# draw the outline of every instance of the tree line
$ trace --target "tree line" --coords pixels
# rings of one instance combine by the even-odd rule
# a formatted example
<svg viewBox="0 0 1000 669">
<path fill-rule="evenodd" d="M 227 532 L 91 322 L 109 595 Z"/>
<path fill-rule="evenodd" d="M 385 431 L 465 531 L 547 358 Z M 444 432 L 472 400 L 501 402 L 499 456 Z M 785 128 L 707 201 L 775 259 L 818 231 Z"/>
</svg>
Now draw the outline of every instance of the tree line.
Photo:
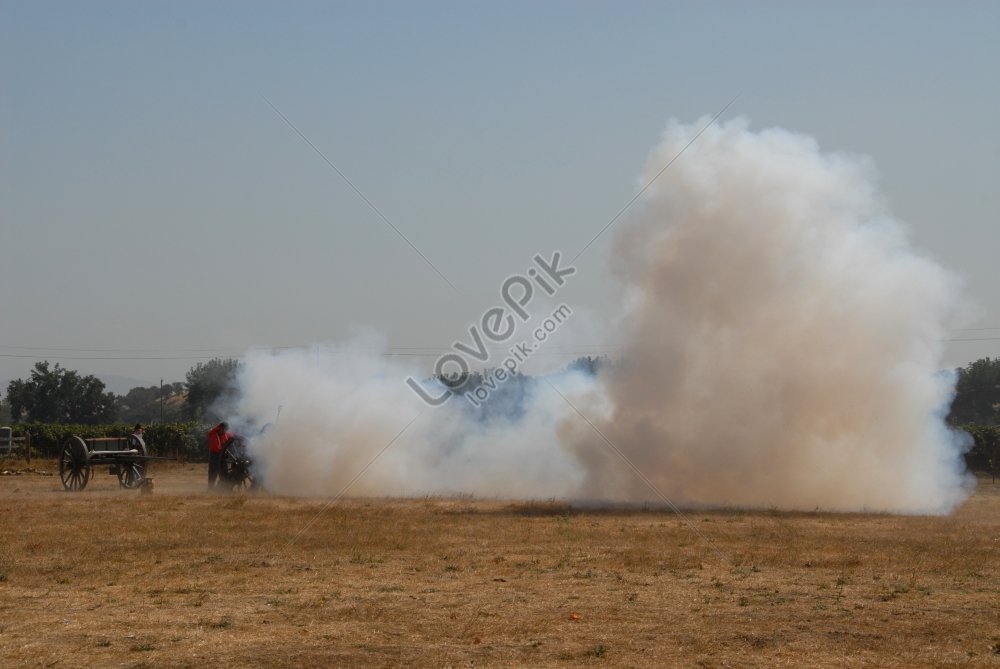
<svg viewBox="0 0 1000 669">
<path fill-rule="evenodd" d="M 86 375 L 46 361 L 36 362 L 28 378 L 9 381 L 0 407 L 0 424 L 24 422 L 89 425 L 102 425 L 114 423 L 143 423 L 212 420 L 211 411 L 214 404 L 233 391 L 239 364 L 238 360 L 217 358 L 196 365 L 187 372 L 185 381 L 133 388 L 123 395 L 108 392 L 104 383 L 94 375 Z"/>
<path fill-rule="evenodd" d="M 214 404 L 234 392 L 236 375 L 240 364 L 236 359 L 216 358 L 204 363 L 198 363 L 187 372 L 184 381 L 131 389 L 124 396 L 108 392 L 101 379 L 43 361 L 36 363 L 27 379 L 17 379 L 9 382 L 0 410 L 0 422 L 70 423 L 88 425 L 122 422 L 140 423 L 212 420 L 211 411 Z M 974 425 L 1000 426 L 1000 358 L 983 358 L 956 370 L 957 378 L 954 398 L 947 417 L 948 423 L 954 426 Z M 520 404 L 524 384 L 530 384 L 533 379 L 520 375 L 519 379 L 497 395 L 495 402 L 508 404 L 516 415 L 523 409 Z M 567 369 L 596 374 L 599 368 L 608 363 L 606 359 L 586 356 L 570 362 Z M 453 387 L 473 388 L 483 379 L 480 373 L 461 379 L 442 379 Z"/>
</svg>

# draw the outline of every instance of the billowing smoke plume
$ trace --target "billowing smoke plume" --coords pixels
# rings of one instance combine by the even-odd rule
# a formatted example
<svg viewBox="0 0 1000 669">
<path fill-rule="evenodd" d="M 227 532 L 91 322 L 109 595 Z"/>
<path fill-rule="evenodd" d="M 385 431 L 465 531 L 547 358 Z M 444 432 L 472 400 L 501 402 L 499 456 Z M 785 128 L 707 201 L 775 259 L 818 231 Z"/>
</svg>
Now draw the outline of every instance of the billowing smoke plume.
<svg viewBox="0 0 1000 669">
<path fill-rule="evenodd" d="M 517 385 L 508 405 L 496 398 L 489 413 L 474 412 L 460 396 L 434 410 L 421 402 L 401 380 L 422 374 L 378 355 L 379 342 L 362 338 L 339 347 L 249 356 L 241 374 L 242 399 L 236 413 L 260 426 L 282 406 L 280 421 L 252 445 L 266 486 L 279 493 L 315 495 L 372 495 L 471 494 L 509 498 L 561 498 L 592 501 L 662 501 L 661 494 L 680 504 L 762 506 L 779 508 L 945 512 L 962 500 L 967 489 L 958 449 L 941 419 L 950 399 L 952 379 L 940 372 L 944 325 L 957 299 L 957 282 L 937 264 L 911 251 L 903 227 L 889 217 L 877 192 L 871 165 L 860 157 L 820 153 L 813 139 L 778 129 L 752 133 L 743 119 L 710 127 L 643 193 L 630 219 L 617 229 L 612 263 L 623 290 L 625 309 L 609 338 L 623 353 L 597 375 L 564 372 Z M 701 125 L 671 124 L 649 160 L 643 185 L 690 142 Z M 627 457 L 649 480 L 645 483 L 613 449 Z"/>
<path fill-rule="evenodd" d="M 753 133 L 739 120 L 708 129 L 644 195 L 642 210 L 616 240 L 613 268 L 626 290 L 628 308 L 619 328 L 627 350 L 625 362 L 602 379 L 613 409 L 597 426 L 667 495 L 686 502 L 803 508 L 939 511 L 950 509 L 965 496 L 958 451 L 941 419 L 950 400 L 951 379 L 939 373 L 945 326 L 957 300 L 957 282 L 935 263 L 910 251 L 904 228 L 886 214 L 868 161 L 853 156 L 821 154 L 811 138 L 776 129 Z M 594 497 L 648 496 L 595 440 L 589 426 L 566 420 L 561 435 L 586 466 L 587 479 L 581 494 Z M 648 162 L 646 180 L 690 142 L 697 127 L 671 124 Z"/>
</svg>

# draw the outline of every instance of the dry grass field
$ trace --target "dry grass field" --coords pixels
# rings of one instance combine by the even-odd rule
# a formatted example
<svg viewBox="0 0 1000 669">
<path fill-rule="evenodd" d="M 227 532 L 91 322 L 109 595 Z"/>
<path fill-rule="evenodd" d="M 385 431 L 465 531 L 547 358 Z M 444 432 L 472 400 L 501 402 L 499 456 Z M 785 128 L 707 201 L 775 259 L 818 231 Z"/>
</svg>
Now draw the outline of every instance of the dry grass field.
<svg viewBox="0 0 1000 669">
<path fill-rule="evenodd" d="M 347 500 L 334 503 L 269 496 L 215 496 L 204 493 L 204 465 L 154 466 L 155 493 L 148 496 L 117 489 L 117 480 L 99 469 L 85 492 L 64 493 L 52 462 L 34 463 L 35 472 L 0 477 L 0 667 L 327 667 L 384 666 L 891 667 L 1000 666 L 1000 487 L 983 478 L 974 496 L 950 518 L 755 511 L 691 512 L 689 520 L 726 555 L 721 559 L 704 539 L 668 510 L 575 510 L 564 505 L 459 499 Z M 7 460 L 0 467 L 24 469 L 23 462 Z M 288 540 L 315 518 L 293 544 Z"/>
</svg>

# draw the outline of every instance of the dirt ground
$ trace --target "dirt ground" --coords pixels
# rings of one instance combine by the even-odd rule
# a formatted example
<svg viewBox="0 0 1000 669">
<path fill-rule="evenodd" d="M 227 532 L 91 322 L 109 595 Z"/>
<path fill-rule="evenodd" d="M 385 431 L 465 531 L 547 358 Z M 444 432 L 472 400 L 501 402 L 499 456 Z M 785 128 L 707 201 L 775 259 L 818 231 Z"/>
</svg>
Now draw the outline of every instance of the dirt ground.
<svg viewBox="0 0 1000 669">
<path fill-rule="evenodd" d="M 268 495 L 226 496 L 206 494 L 204 465 L 155 465 L 153 495 L 117 489 L 117 479 L 98 469 L 85 492 L 63 493 L 54 462 L 0 461 L 0 470 L 20 469 L 20 475 L 0 475 L 0 667 L 337 667 L 372 666 L 901 667 L 1000 666 L 1000 485 L 982 478 L 974 496 L 951 517 L 737 511 L 690 512 L 687 523 L 669 510 L 581 510 L 557 503 L 515 503 L 474 499 L 302 500 Z"/>
</svg>

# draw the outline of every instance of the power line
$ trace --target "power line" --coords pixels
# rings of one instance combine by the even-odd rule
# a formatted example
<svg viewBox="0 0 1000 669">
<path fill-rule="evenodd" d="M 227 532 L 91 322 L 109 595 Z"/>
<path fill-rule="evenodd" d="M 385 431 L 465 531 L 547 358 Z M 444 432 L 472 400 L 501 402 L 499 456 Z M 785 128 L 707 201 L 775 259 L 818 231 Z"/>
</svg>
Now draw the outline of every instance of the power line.
<svg viewBox="0 0 1000 669">
<path fill-rule="evenodd" d="M 0 358 L 29 359 L 72 360 L 114 360 L 133 361 L 208 360 L 223 357 L 237 359 L 246 358 L 246 354 L 187 356 L 158 356 L 150 355 L 146 356 L 110 355 L 106 356 L 31 354 L 24 353 L 0 353 Z M 599 355 L 620 352 L 616 349 L 597 350 L 593 349 L 578 349 L 554 351 L 540 350 L 532 353 L 533 356 L 568 356 Z M 371 351 L 382 357 L 421 357 L 436 358 L 449 351 L 447 350 L 428 352 L 383 351 Z M 273 351 L 276 349 L 259 349 L 263 352 Z"/>
<path fill-rule="evenodd" d="M 181 348 L 142 349 L 120 348 L 87 348 L 65 347 L 24 346 L 10 345 L 0 345 L 0 349 L 6 349 L 36 351 L 82 352 L 131 353 L 201 353 L 237 351 L 241 352 L 253 347 L 202 348 L 187 349 Z M 304 348 L 310 346 L 305 344 L 277 346 L 265 347 L 273 350 L 281 349 Z"/>
<path fill-rule="evenodd" d="M 994 341 L 1000 341 L 1000 337 L 986 337 L 982 338 L 956 338 L 939 340 L 945 342 L 971 342 Z"/>
<path fill-rule="evenodd" d="M 56 360 L 115 360 L 134 361 L 207 360 L 221 357 L 241 359 L 247 357 L 248 352 L 274 352 L 299 349 L 307 351 L 318 345 L 304 344 L 258 347 L 204 348 L 185 349 L 181 348 L 148 349 L 53 347 L 12 345 L 0 345 L 0 350 L 19 351 L 18 353 L 0 352 L 0 358 L 27 359 L 46 358 Z M 544 346 L 532 354 L 543 356 L 568 356 L 613 354 L 622 352 L 628 347 L 623 344 L 592 344 L 578 345 L 553 343 Z M 453 350 L 449 347 L 419 346 L 390 346 L 382 348 L 366 348 L 360 350 L 386 357 L 437 357 Z M 989 342 L 1000 341 L 1000 335 L 979 337 L 953 337 L 935 340 L 944 343 Z M 1000 330 L 1000 328 L 968 328 L 969 332 Z M 79 354 L 97 353 L 106 355 L 79 355 Z M 206 355 L 172 355 L 189 353 Z M 958 333 L 965 330 L 951 330 Z"/>
</svg>

